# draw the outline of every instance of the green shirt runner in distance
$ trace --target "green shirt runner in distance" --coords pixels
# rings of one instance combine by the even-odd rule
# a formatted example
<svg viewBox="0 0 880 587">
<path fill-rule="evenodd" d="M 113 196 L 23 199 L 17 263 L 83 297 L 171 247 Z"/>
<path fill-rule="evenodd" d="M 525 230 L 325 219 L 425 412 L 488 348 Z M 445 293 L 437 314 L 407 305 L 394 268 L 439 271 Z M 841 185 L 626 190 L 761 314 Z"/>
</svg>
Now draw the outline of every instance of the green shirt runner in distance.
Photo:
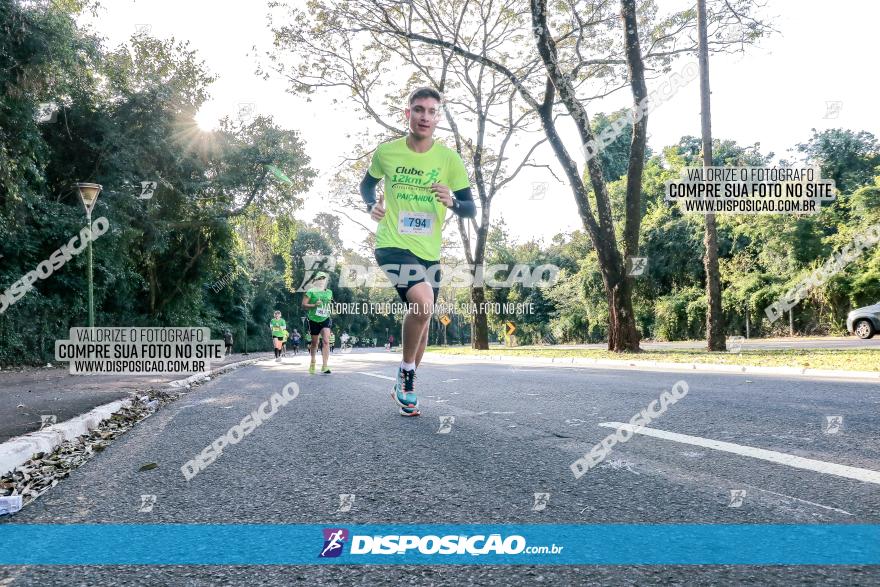
<svg viewBox="0 0 880 587">
<path fill-rule="evenodd" d="M 330 317 L 330 303 L 333 297 L 332 290 L 325 290 L 311 289 L 306 292 L 310 304 L 316 303 L 320 300 L 324 305 L 310 308 L 307 315 L 309 319 L 314 322 L 322 322 Z"/>
<path fill-rule="evenodd" d="M 408 250 L 418 257 L 428 261 L 437 261 L 440 257 L 442 226 L 446 216 L 446 207 L 437 200 L 431 189 L 431 184 L 438 183 L 448 186 L 452 193 L 470 186 L 467 171 L 458 153 L 435 140 L 428 152 L 418 153 L 410 150 L 404 137 L 378 145 L 368 172 L 373 178 L 385 180 L 384 187 L 386 214 L 377 227 L 376 248 L 394 247 Z"/>
<path fill-rule="evenodd" d="M 272 337 L 284 337 L 284 331 L 286 328 L 286 321 L 283 319 L 271 319 L 270 326 L 272 330 Z"/>
</svg>

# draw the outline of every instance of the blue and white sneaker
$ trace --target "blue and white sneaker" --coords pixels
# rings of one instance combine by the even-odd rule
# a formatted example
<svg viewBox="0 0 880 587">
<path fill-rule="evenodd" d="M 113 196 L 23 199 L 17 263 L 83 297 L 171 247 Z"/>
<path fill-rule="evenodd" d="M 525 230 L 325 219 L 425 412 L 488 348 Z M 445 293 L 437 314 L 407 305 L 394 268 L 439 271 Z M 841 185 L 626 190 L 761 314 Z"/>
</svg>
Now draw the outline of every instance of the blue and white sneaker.
<svg viewBox="0 0 880 587">
<path fill-rule="evenodd" d="M 398 369 L 397 379 L 392 393 L 392 397 L 400 409 L 399 411 L 401 416 L 416 416 L 420 415 L 418 408 L 418 399 L 414 390 L 414 386 L 415 370 L 408 370 Z"/>
</svg>

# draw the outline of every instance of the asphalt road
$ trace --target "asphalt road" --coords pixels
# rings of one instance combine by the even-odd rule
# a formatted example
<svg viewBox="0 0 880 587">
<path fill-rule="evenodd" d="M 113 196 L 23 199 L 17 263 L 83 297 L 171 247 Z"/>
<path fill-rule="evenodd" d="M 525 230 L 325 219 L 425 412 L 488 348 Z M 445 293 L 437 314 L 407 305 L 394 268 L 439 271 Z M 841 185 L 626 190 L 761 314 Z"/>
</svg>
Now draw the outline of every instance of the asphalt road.
<svg viewBox="0 0 880 587">
<path fill-rule="evenodd" d="M 417 378 L 423 417 L 400 418 L 389 396 L 396 353 L 333 354 L 333 375 L 307 375 L 305 360 L 288 359 L 281 366 L 270 361 L 237 370 L 196 389 L 138 425 L 33 504 L 2 523 L 271 523 L 275 524 L 476 523 L 568 524 L 597 523 L 880 523 L 880 485 L 640 434 L 615 448 L 602 465 L 576 480 L 568 466 L 611 431 L 600 423 L 625 421 L 683 378 L 690 392 L 652 424 L 652 428 L 880 472 L 880 388 L 874 383 L 718 374 L 638 372 L 553 366 L 519 367 L 428 357 Z M 0 567 L 0 585 L 288 585 L 292 584 L 419 585 L 601 584 L 606 585 L 880 585 L 880 567 L 632 566 L 479 566 L 268 567 L 228 566 L 90 567 Z M 179 467 L 291 381 L 300 386 L 301 395 L 188 482 Z M 550 493 L 547 509 L 533 512 L 535 492 Z M 824 432 L 828 416 L 844 416 L 837 433 Z M 355 494 L 352 510 L 339 513 L 340 494 Z M 143 493 L 157 496 L 152 512 L 140 512 Z M 449 434 L 438 434 L 441 416 L 455 416 Z M 157 469 L 138 473 L 141 464 L 159 462 Z M 745 491 L 737 508 L 730 490 Z"/>
</svg>

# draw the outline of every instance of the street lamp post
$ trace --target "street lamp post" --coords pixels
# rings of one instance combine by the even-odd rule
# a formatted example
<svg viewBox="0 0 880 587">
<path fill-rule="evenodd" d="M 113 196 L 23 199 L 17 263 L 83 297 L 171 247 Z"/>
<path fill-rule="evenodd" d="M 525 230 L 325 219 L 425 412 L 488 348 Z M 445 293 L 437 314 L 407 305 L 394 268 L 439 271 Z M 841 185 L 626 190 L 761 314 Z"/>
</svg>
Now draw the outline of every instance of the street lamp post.
<svg viewBox="0 0 880 587">
<path fill-rule="evenodd" d="M 247 348 L 247 308 L 248 302 L 247 298 L 244 298 L 242 307 L 243 311 L 243 329 L 244 349 L 243 356 L 248 355 Z"/>
<path fill-rule="evenodd" d="M 89 228 L 91 228 L 91 213 L 93 208 L 102 189 L 102 185 L 91 183 L 77 183 L 76 186 L 85 209 Z M 89 239 L 88 246 L 88 295 L 89 317 L 89 327 L 94 329 L 94 306 L 93 283 L 93 256 L 92 239 Z"/>
</svg>

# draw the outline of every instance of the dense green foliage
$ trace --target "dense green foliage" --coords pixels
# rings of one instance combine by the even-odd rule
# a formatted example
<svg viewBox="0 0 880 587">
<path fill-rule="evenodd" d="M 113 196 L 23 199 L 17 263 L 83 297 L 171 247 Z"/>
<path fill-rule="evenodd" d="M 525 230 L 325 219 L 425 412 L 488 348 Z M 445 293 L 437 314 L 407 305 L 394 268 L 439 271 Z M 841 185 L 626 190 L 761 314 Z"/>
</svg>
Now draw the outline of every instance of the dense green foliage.
<svg viewBox="0 0 880 587">
<path fill-rule="evenodd" d="M 218 337 L 223 328 L 234 327 L 242 343 L 244 306 L 252 323 L 262 325 L 269 318 L 259 313 L 283 301 L 276 292 L 284 291 L 285 266 L 292 266 L 290 244 L 297 229 L 289 219 L 315 175 L 296 132 L 279 128 L 266 116 L 247 122 L 225 120 L 217 132 L 202 132 L 193 121 L 213 79 L 186 44 L 136 35 L 129 48 L 106 49 L 97 37 L 77 29 L 74 18 L 82 6 L 71 2 L 28 7 L 4 0 L 0 5 L 0 201 L 0 287 L 4 291 L 79 231 L 86 219 L 74 184 L 80 180 L 104 185 L 92 217 L 107 217 L 111 229 L 93 243 L 96 325 L 145 325 L 210 326 Z M 0 364 L 36 362 L 52 357 L 55 338 L 65 338 L 69 328 L 86 324 L 87 286 L 86 253 L 71 259 L 0 314 Z M 152 199 L 139 199 L 142 181 L 157 181 Z M 268 346 L 264 329 L 251 326 L 256 346 Z M 284 170 L 290 181 L 278 181 L 268 172 L 267 163 Z M 210 287 L 228 274 L 231 282 L 218 289 Z M 266 243 L 255 227 L 267 229 L 273 238 Z M 51 118 L 36 116 L 50 103 Z M 268 248 L 268 259 L 261 260 L 253 253 Z"/>
<path fill-rule="evenodd" d="M 788 316 L 771 324 L 763 310 L 880 219 L 880 144 L 871 133 L 835 129 L 813 133 L 808 141 L 797 146 L 808 162 L 819 166 L 823 175 L 842 185 L 837 200 L 815 215 L 717 216 L 723 292 L 728 334 L 745 335 L 747 311 L 751 336 L 788 334 Z M 703 216 L 684 215 L 664 201 L 664 181 L 678 176 L 681 167 L 700 164 L 700 139 L 685 137 L 647 162 L 644 176 L 640 255 L 648 258 L 648 267 L 643 276 L 636 278 L 635 309 L 643 336 L 659 340 L 699 339 L 705 336 L 706 297 L 703 264 Z M 517 322 L 521 342 L 555 341 L 598 342 L 606 337 L 606 302 L 593 249 L 582 232 L 557 236 L 548 247 L 534 241 L 512 246 L 501 233 L 493 237 L 490 263 L 506 259 L 533 259 L 539 250 L 543 262 L 553 262 L 564 268 L 562 280 L 547 291 L 492 292 L 496 299 L 514 296 L 541 299 L 542 315 L 527 317 L 500 316 L 493 324 L 499 333 L 506 318 Z M 809 295 L 794 308 L 794 327 L 797 334 L 844 334 L 847 311 L 880 301 L 880 247 L 873 247 L 824 284 L 810 290 Z M 757 145 L 745 148 L 728 141 L 715 140 L 713 145 L 714 165 L 768 165 L 773 155 L 763 155 Z M 619 170 L 628 153 L 619 149 L 609 153 L 609 167 Z M 610 186 L 618 207 L 622 204 L 625 181 L 623 177 Z"/>
</svg>

